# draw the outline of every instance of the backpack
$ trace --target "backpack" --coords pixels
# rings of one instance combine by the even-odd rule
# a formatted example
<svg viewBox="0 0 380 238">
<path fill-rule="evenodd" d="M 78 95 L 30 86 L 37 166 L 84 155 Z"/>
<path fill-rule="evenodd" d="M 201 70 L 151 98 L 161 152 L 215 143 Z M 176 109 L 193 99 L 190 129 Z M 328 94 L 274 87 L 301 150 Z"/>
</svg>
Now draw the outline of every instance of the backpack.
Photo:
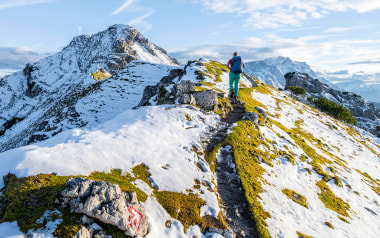
<svg viewBox="0 0 380 238">
<path fill-rule="evenodd" d="M 231 61 L 231 72 L 238 74 L 243 72 L 242 67 L 242 60 L 240 56 L 235 56 L 237 57 L 233 57 Z"/>
</svg>

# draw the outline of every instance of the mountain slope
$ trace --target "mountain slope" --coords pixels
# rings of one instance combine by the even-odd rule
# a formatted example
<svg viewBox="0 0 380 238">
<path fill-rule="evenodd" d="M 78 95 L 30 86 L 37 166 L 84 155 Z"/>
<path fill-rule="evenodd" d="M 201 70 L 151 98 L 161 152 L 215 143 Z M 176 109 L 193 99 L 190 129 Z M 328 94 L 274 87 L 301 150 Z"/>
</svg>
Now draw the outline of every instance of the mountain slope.
<svg viewBox="0 0 380 238">
<path fill-rule="evenodd" d="M 0 115 L 0 151 L 4 151 L 18 146 L 25 145 L 48 138 L 67 129 L 81 127 L 88 125 L 92 126 L 104 120 L 112 118 L 116 115 L 136 105 L 136 100 L 140 99 L 144 86 L 157 82 L 179 63 L 169 57 L 163 49 L 151 43 L 138 32 L 131 27 L 123 25 L 115 25 L 102 32 L 89 36 L 82 35 L 73 39 L 71 43 L 58 54 L 51 56 L 31 65 L 27 65 L 23 71 L 3 78 L 0 82 Z M 135 60 L 135 63 L 127 64 Z M 98 113 L 104 109 L 104 113 Z"/>
<path fill-rule="evenodd" d="M 308 98 L 308 101 L 313 101 L 315 100 L 310 98 L 320 98 L 317 100 L 325 99 L 342 106 L 348 109 L 350 114 L 352 114 L 356 119 L 358 123 L 358 127 L 368 131 L 375 135 L 380 135 L 377 126 L 380 125 L 380 110 L 373 104 L 369 102 L 365 99 L 358 95 L 353 93 L 343 92 L 334 89 L 316 79 L 311 78 L 308 74 L 291 72 L 285 75 L 286 81 L 286 87 L 300 87 L 306 90 L 307 95 L 303 95 L 303 97 Z M 335 108 L 335 113 L 337 114 L 339 110 Z"/>
<path fill-rule="evenodd" d="M 223 151 L 229 151 L 228 156 L 233 156 L 235 164 L 231 164 L 231 173 L 239 176 L 249 206 L 248 210 L 254 221 L 259 237 L 296 237 L 303 234 L 315 237 L 378 237 L 380 233 L 378 225 L 380 212 L 379 201 L 380 182 L 379 171 L 380 144 L 378 139 L 364 131 L 341 122 L 307 105 L 293 99 L 288 91 L 278 91 L 266 84 L 253 85 L 251 79 L 243 78 L 238 99 L 245 102 L 246 118 L 228 126 L 227 135 L 212 153 L 206 153 L 205 148 L 210 138 L 220 127 L 227 126 L 218 118 L 226 116 L 233 107 L 226 97 L 228 90 L 228 73 L 221 63 L 205 60 L 191 62 L 183 69 L 185 73 L 173 79 L 150 100 L 154 105 L 160 97 L 167 97 L 169 105 L 148 106 L 133 110 L 129 109 L 107 122 L 101 123 L 97 127 L 68 130 L 42 142 L 25 147 L 17 148 L 1 153 L 0 174 L 14 173 L 19 177 L 44 173 L 55 173 L 59 176 L 68 175 L 94 176 L 93 171 L 111 172 L 115 168 L 120 169 L 122 173 L 134 175 L 133 185 L 148 197 L 143 204 L 150 218 L 151 230 L 147 237 L 182 237 L 195 236 L 214 237 L 228 237 L 229 233 L 216 223 L 205 223 L 205 219 L 224 219 L 227 224 L 232 221 L 233 215 L 224 212 L 224 204 L 220 204 L 216 185 L 218 161 L 225 160 Z M 181 95 L 176 94 L 181 80 L 189 80 L 197 85 L 194 89 L 187 91 L 182 95 L 193 95 L 199 92 L 218 92 L 218 105 L 208 110 L 178 103 Z M 167 207 L 167 202 L 160 200 L 160 193 L 169 194 L 166 201 L 172 201 L 178 192 L 190 197 L 195 196 L 201 198 L 203 205 L 189 204 L 199 217 L 190 222 L 189 216 L 181 217 L 181 209 L 173 211 Z M 142 173 L 135 169 L 142 162 L 149 173 Z M 247 237 L 244 231 L 233 231 L 239 235 Z M 10 225 L 14 223 L 2 223 L 0 227 Z"/>
</svg>

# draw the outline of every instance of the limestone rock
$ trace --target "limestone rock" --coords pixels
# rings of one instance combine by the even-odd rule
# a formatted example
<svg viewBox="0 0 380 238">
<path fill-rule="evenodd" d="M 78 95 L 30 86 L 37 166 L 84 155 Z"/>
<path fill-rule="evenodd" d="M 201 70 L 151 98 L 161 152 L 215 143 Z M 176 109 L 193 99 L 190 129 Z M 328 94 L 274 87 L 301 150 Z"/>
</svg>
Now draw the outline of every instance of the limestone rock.
<svg viewBox="0 0 380 238">
<path fill-rule="evenodd" d="M 138 201 L 135 193 L 127 194 L 121 191 L 118 185 L 113 184 L 109 182 L 97 181 L 80 178 L 69 178 L 66 183 L 66 189 L 61 193 L 62 197 L 61 200 L 63 206 L 68 206 L 72 212 L 84 214 L 89 217 L 94 218 L 102 222 L 116 226 L 128 236 L 143 236 L 147 234 L 148 230 L 148 218 L 142 205 Z"/>
<path fill-rule="evenodd" d="M 202 108 L 209 109 L 213 109 L 216 104 L 217 106 L 218 102 L 218 97 L 216 91 L 212 90 L 204 90 L 206 91 L 195 92 L 193 95 L 195 99 L 197 105 L 198 105 Z"/>
<path fill-rule="evenodd" d="M 263 118 L 263 120 L 262 124 L 265 124 L 266 122 L 268 117 L 266 111 L 265 113 L 265 109 L 264 111 L 263 109 L 259 107 L 255 107 L 256 110 L 261 114 L 262 114 Z"/>
<path fill-rule="evenodd" d="M 179 102 L 179 103 L 184 104 L 196 104 L 196 101 L 193 95 L 191 94 L 184 94 L 180 97 Z"/>
<path fill-rule="evenodd" d="M 89 230 L 85 227 L 81 227 L 79 231 L 72 237 L 75 238 L 90 238 L 91 236 L 91 234 Z"/>
<path fill-rule="evenodd" d="M 202 108 L 207 109 L 213 109 L 215 105 L 218 105 L 218 93 L 213 90 L 195 91 L 197 84 L 190 81 L 181 80 L 180 82 L 173 85 L 173 79 L 177 77 L 181 77 L 179 79 L 185 74 L 183 70 L 172 70 L 169 75 L 165 77 L 155 86 L 148 86 L 144 89 L 144 93 L 142 98 L 138 106 L 144 106 L 151 105 L 151 99 L 156 96 L 155 101 L 157 105 L 166 104 L 173 104 L 177 103 L 186 104 L 194 104 L 198 105 Z"/>
<path fill-rule="evenodd" d="M 252 122 L 256 125 L 258 126 L 259 124 L 259 115 L 257 113 L 253 112 L 248 112 L 244 117 L 244 119 L 250 120 Z"/>
<path fill-rule="evenodd" d="M 175 85 L 175 94 L 176 96 L 180 96 L 186 93 L 188 93 L 195 90 L 195 85 L 196 84 L 190 81 L 181 81 L 180 83 Z"/>
</svg>

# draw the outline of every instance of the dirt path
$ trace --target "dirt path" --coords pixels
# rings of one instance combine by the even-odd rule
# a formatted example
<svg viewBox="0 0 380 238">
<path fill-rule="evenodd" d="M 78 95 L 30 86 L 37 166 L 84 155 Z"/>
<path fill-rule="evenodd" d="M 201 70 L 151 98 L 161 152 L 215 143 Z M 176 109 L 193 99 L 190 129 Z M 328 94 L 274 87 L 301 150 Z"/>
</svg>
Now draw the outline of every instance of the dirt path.
<svg viewBox="0 0 380 238">
<path fill-rule="evenodd" d="M 231 230 L 235 233 L 236 237 L 240 237 L 253 238 L 258 237 L 254 221 L 252 219 L 249 210 L 249 205 L 245 197 L 239 176 L 236 174 L 233 149 L 229 146 L 227 146 L 220 149 L 220 156 L 217 162 L 216 172 L 218 189 L 221 199 L 221 206 L 226 222 Z M 225 139 L 228 129 L 239 120 L 241 120 L 245 113 L 244 105 L 240 104 L 232 104 L 233 110 L 228 113 L 224 119 L 222 119 L 223 124 L 215 134 L 214 134 L 206 148 L 206 151 L 211 151 L 220 143 Z"/>
</svg>

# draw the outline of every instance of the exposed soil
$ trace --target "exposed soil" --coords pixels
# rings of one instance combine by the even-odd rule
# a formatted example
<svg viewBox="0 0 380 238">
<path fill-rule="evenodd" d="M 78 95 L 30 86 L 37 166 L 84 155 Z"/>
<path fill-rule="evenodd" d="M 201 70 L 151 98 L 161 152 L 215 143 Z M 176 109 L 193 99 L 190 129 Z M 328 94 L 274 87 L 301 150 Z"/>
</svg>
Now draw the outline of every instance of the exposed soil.
<svg viewBox="0 0 380 238">
<path fill-rule="evenodd" d="M 229 145 L 225 147 L 221 148 L 216 170 L 217 182 L 218 191 L 221 199 L 221 206 L 223 214 L 230 230 L 231 230 L 235 233 L 236 237 L 254 238 L 258 236 L 256 227 L 249 210 L 249 205 L 245 197 L 239 176 L 237 175 L 235 167 L 234 154 L 232 149 Z M 239 120 L 241 120 L 245 113 L 245 109 L 243 104 L 232 103 L 233 108 L 222 120 L 223 122 L 221 126 L 213 135 L 205 150 L 210 152 L 220 143 L 225 139 L 228 129 Z"/>
</svg>

